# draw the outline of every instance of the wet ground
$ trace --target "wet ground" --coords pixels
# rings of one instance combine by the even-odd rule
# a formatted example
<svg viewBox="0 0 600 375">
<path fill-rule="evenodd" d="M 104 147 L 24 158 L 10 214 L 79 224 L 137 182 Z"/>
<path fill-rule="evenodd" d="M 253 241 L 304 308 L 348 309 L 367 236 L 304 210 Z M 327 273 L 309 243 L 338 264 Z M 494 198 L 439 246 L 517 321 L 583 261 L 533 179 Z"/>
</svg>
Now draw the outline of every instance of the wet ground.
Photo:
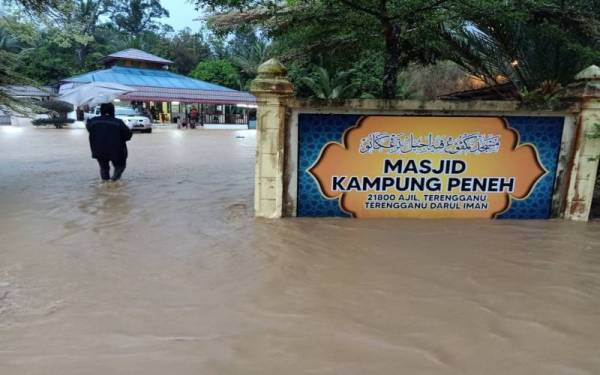
<svg viewBox="0 0 600 375">
<path fill-rule="evenodd" d="M 149 135 L 135 135 L 130 145 L 131 156 L 123 183 L 99 184 L 96 164 L 89 156 L 85 131 L 0 127 L 0 375 L 210 374 L 472 374 L 577 374 L 600 374 L 600 223 L 585 224 L 556 221 L 439 221 L 318 219 L 256 220 L 252 218 L 254 132 L 248 131 L 163 130 Z"/>
</svg>

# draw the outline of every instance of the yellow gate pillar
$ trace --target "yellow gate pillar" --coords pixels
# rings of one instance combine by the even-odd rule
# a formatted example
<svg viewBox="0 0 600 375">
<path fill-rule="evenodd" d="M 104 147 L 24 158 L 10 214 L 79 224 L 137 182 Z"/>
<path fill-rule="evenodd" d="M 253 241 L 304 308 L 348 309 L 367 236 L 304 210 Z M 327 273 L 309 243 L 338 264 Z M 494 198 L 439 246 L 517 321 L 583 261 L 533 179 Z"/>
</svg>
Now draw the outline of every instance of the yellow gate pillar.
<svg viewBox="0 0 600 375">
<path fill-rule="evenodd" d="M 576 82 L 567 87 L 567 98 L 577 98 L 580 102 L 581 111 L 577 120 L 577 130 L 575 142 L 575 151 L 571 170 L 565 210 L 565 218 L 578 221 L 587 221 L 589 218 L 598 167 L 598 160 L 600 156 L 600 68 L 594 65 L 587 68 L 576 75 Z"/>
<path fill-rule="evenodd" d="M 285 145 L 286 103 L 288 98 L 293 95 L 293 87 L 286 77 L 287 70 L 277 59 L 271 59 L 261 65 L 258 69 L 256 79 L 252 81 L 250 88 L 251 93 L 257 97 L 257 141 L 255 179 L 255 217 L 278 218 L 282 217 L 284 204 L 283 200 L 284 194 L 283 178 L 284 172 Z"/>
</svg>

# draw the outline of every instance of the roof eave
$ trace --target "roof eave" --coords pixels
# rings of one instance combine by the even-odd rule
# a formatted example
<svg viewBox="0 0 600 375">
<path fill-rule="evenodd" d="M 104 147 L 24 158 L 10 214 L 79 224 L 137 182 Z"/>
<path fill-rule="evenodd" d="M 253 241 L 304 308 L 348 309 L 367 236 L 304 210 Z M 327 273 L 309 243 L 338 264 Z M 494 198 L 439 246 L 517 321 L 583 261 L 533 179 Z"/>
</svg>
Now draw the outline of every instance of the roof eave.
<svg viewBox="0 0 600 375">
<path fill-rule="evenodd" d="M 100 63 L 105 64 L 108 62 L 119 60 L 123 61 L 124 60 L 137 61 L 153 63 L 158 64 L 168 65 L 172 65 L 174 62 L 170 60 L 164 59 L 164 61 L 159 61 L 147 59 L 135 58 L 129 58 L 110 56 L 106 56 L 104 57 L 97 62 Z"/>
</svg>

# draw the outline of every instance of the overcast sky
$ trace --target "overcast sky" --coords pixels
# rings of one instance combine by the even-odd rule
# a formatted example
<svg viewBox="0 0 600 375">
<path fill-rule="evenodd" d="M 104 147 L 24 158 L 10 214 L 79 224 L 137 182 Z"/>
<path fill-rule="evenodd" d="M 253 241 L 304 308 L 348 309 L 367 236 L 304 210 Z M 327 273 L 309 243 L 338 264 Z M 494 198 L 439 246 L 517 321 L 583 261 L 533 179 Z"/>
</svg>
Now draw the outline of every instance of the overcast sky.
<svg viewBox="0 0 600 375">
<path fill-rule="evenodd" d="M 200 21 L 193 21 L 193 20 L 200 17 L 200 13 L 196 11 L 194 5 L 188 0 L 160 0 L 163 7 L 169 11 L 171 17 L 162 19 L 161 21 L 170 25 L 177 31 L 187 27 L 191 28 L 193 31 L 197 31 L 200 27 Z"/>
</svg>

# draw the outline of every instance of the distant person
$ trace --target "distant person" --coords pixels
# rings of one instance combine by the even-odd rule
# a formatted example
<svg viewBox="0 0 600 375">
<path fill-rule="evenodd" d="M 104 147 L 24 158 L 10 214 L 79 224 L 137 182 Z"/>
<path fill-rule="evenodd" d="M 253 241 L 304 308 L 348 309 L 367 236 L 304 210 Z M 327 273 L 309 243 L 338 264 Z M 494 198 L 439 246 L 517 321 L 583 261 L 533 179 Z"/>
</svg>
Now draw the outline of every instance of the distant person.
<svg viewBox="0 0 600 375">
<path fill-rule="evenodd" d="M 97 159 L 100 169 L 100 173 L 102 180 L 107 181 L 110 179 L 116 181 L 120 179 L 126 167 L 127 151 L 126 142 L 130 140 L 132 136 L 131 130 L 126 126 L 122 120 L 115 118 L 115 109 L 113 103 L 103 103 L 100 108 L 100 115 L 89 120 L 86 125 L 89 135 L 89 140 L 92 154 L 92 158 Z M 110 167 L 109 162 L 112 162 L 114 169 L 112 179 L 110 176 Z"/>
<path fill-rule="evenodd" d="M 198 110 L 194 107 L 192 107 L 189 113 L 190 123 L 190 128 L 195 128 L 196 125 L 198 121 L 199 114 Z"/>
<path fill-rule="evenodd" d="M 144 108 L 143 111 L 144 116 L 146 116 L 152 123 L 154 120 L 153 115 L 150 109 L 146 108 Z"/>
</svg>

